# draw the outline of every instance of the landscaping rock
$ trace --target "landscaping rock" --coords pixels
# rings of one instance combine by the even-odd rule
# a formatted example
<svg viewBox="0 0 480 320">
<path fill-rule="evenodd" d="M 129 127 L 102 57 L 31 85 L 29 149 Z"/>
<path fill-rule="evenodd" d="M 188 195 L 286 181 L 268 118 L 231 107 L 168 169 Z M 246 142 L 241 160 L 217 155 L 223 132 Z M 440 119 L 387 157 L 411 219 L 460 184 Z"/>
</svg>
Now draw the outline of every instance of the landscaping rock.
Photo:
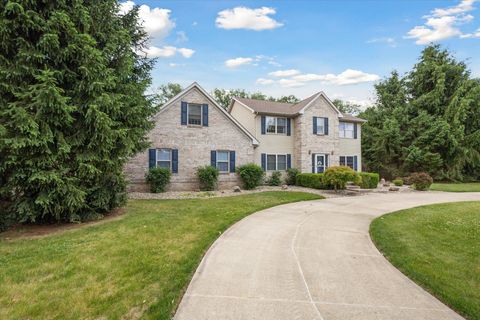
<svg viewBox="0 0 480 320">
<path fill-rule="evenodd" d="M 389 191 L 398 191 L 401 189 L 399 187 L 393 186 L 389 188 Z"/>
<path fill-rule="evenodd" d="M 235 186 L 233 189 L 233 192 L 241 192 L 241 188 L 239 186 Z"/>
<path fill-rule="evenodd" d="M 383 183 L 383 186 L 386 187 L 390 187 L 390 183 Z"/>
<path fill-rule="evenodd" d="M 288 188 L 288 186 L 286 185 L 282 185 L 282 189 L 284 190 L 287 190 Z"/>
<path fill-rule="evenodd" d="M 384 178 L 381 178 L 380 183 L 382 185 L 384 185 L 386 182 Z"/>
</svg>

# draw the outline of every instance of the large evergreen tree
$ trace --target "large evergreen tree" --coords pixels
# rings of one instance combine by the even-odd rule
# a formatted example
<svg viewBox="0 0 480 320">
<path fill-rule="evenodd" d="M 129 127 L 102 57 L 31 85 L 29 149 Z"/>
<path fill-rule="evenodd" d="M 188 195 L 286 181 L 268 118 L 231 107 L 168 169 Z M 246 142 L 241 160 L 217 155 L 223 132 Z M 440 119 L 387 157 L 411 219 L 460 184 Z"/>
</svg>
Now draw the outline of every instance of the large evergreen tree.
<svg viewBox="0 0 480 320">
<path fill-rule="evenodd" d="M 143 93 L 150 83 L 149 73 L 153 64 L 141 52 L 148 37 L 138 22 L 138 10 L 134 9 L 125 15 L 118 15 L 118 4 L 116 0 L 34 0 L 1 1 L 0 11 L 0 203 L 6 204 L 18 221 L 77 221 L 99 216 L 125 201 L 125 183 L 122 168 L 130 156 L 148 146 L 145 135 L 152 125 L 148 120 L 155 110 Z"/>
<path fill-rule="evenodd" d="M 395 72 L 388 78 L 376 85 L 377 101 L 376 106 L 368 109 L 361 115 L 369 121 L 363 127 L 362 136 L 363 158 L 368 170 L 378 171 L 385 176 L 390 178 L 416 171 L 427 171 L 438 179 L 461 180 L 480 180 L 480 80 L 470 78 L 470 73 L 465 63 L 456 61 L 447 50 L 443 50 L 437 45 L 431 45 L 424 49 L 418 62 L 409 73 L 402 77 Z"/>
</svg>

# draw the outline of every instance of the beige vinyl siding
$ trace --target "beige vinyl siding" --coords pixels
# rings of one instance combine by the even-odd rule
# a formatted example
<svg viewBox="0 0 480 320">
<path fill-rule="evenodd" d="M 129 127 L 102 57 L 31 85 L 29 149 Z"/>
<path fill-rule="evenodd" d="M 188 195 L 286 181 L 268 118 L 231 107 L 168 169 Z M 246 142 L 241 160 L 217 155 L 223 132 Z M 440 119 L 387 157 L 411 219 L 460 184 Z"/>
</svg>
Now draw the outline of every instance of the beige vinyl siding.
<svg viewBox="0 0 480 320">
<path fill-rule="evenodd" d="M 361 125 L 359 122 L 357 125 L 357 139 L 345 138 L 339 138 L 339 149 L 338 156 L 358 156 L 358 160 L 357 167 L 360 172 L 362 168 L 361 145 Z"/>
</svg>

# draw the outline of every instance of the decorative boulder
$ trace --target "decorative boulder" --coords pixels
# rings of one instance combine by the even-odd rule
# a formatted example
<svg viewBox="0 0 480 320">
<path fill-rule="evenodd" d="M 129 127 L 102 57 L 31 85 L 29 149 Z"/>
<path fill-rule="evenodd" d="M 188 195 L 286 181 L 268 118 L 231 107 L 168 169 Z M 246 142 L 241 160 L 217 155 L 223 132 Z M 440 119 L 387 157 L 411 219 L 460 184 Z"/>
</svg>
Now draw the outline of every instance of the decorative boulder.
<svg viewBox="0 0 480 320">
<path fill-rule="evenodd" d="M 395 187 L 393 186 L 389 188 L 389 191 L 399 191 L 400 188 L 399 187 Z"/>
<path fill-rule="evenodd" d="M 233 192 L 241 192 L 241 188 L 239 186 L 235 186 L 233 189 Z"/>
<path fill-rule="evenodd" d="M 282 184 L 282 189 L 285 190 L 289 189 L 288 188 L 288 186 L 284 184 L 283 186 Z"/>
<path fill-rule="evenodd" d="M 380 183 L 380 184 L 384 185 L 386 182 L 384 178 L 381 178 Z"/>
</svg>

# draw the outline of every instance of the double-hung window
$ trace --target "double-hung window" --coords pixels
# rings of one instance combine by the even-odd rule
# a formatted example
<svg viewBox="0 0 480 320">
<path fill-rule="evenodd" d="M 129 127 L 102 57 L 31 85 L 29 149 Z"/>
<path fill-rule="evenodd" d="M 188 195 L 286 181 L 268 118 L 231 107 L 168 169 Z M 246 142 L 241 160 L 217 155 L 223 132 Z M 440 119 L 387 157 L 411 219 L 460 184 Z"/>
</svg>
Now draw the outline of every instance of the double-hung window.
<svg viewBox="0 0 480 320">
<path fill-rule="evenodd" d="M 354 137 L 354 125 L 353 123 L 345 122 L 340 122 L 339 125 L 339 137 L 342 138 L 349 138 L 353 139 Z"/>
<path fill-rule="evenodd" d="M 276 134 L 287 134 L 287 118 L 277 117 L 266 117 L 266 131 L 267 133 Z"/>
<path fill-rule="evenodd" d="M 267 171 L 285 171 L 287 168 L 287 156 L 285 155 L 267 154 Z"/>
<path fill-rule="evenodd" d="M 354 166 L 354 156 L 340 156 L 340 166 L 347 166 L 353 169 L 355 169 Z"/>
<path fill-rule="evenodd" d="M 190 104 L 189 102 L 187 112 L 188 124 L 191 125 L 201 125 L 202 123 L 202 105 L 200 104 Z"/>
<path fill-rule="evenodd" d="M 216 154 L 216 168 L 221 172 L 229 172 L 230 170 L 229 165 L 230 161 L 229 156 L 230 156 L 230 152 L 228 151 L 217 151 Z"/>
<path fill-rule="evenodd" d="M 171 169 L 172 165 L 172 154 L 171 149 L 167 149 L 163 148 L 161 149 L 157 149 L 157 153 L 156 158 L 157 164 L 156 162 L 157 167 Z"/>
<path fill-rule="evenodd" d="M 325 133 L 325 118 L 319 117 L 317 120 L 317 130 L 316 130 L 318 135 L 324 135 Z"/>
</svg>

